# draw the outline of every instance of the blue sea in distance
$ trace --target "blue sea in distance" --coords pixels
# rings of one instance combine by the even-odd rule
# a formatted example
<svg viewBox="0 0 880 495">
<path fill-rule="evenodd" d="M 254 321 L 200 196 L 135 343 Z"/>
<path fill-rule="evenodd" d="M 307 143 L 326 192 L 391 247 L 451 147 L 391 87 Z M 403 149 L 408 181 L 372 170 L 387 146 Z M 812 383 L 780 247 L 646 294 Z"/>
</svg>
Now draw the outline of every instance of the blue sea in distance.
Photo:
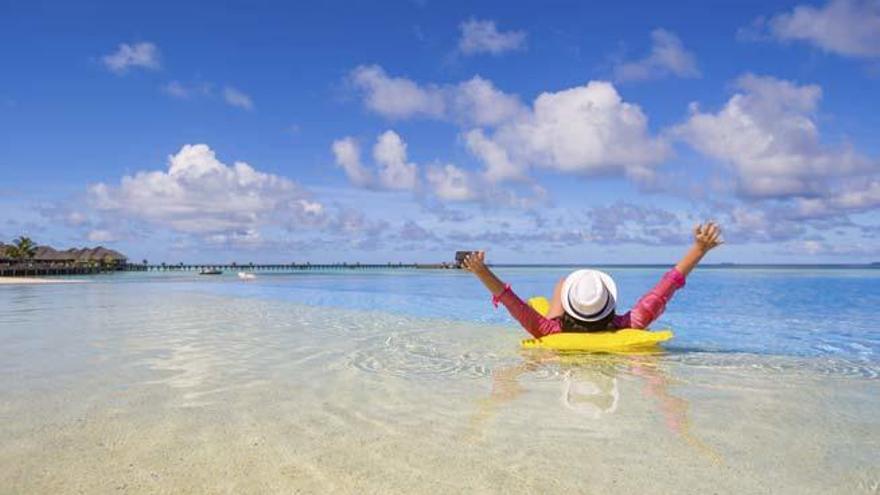
<svg viewBox="0 0 880 495">
<path fill-rule="evenodd" d="M 671 352 L 739 352 L 796 356 L 829 356 L 876 363 L 880 358 L 880 327 L 877 323 L 877 312 L 880 307 L 880 270 L 843 268 L 713 268 L 693 271 L 683 289 L 677 292 L 653 328 L 673 328 L 677 337 L 664 347 Z M 233 273 L 214 278 L 197 276 L 191 273 L 163 274 L 127 274 L 107 279 L 168 281 L 175 290 L 195 290 L 240 297 L 287 301 L 326 307 L 328 319 L 333 317 L 333 307 L 378 311 L 412 316 L 510 325 L 512 334 L 527 337 L 503 307 L 493 308 L 487 292 L 474 276 L 463 270 L 348 270 L 289 273 L 261 273 L 252 283 L 241 283 Z M 549 296 L 556 281 L 571 271 L 570 267 L 498 267 L 495 272 L 524 299 L 537 295 Z M 659 280 L 666 268 L 602 268 L 615 278 L 620 292 L 619 310 L 626 310 Z"/>
</svg>

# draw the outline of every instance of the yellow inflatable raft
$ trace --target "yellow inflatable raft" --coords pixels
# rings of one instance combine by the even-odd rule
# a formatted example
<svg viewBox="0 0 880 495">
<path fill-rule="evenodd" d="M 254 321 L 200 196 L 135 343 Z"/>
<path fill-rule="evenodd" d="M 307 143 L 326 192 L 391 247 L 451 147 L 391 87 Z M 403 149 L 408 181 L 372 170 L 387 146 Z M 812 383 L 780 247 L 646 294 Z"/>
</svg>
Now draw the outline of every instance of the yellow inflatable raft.
<svg viewBox="0 0 880 495">
<path fill-rule="evenodd" d="M 654 331 L 635 329 L 621 329 L 614 331 L 595 332 L 585 333 L 561 333 L 553 334 L 537 339 L 526 339 L 521 342 L 522 347 L 528 349 L 540 348 L 567 351 L 582 351 L 615 352 L 656 348 L 659 343 L 669 340 L 673 337 L 673 332 L 669 330 Z M 546 315 L 549 309 L 549 301 L 542 296 L 529 299 L 528 304 L 541 314 Z"/>
</svg>

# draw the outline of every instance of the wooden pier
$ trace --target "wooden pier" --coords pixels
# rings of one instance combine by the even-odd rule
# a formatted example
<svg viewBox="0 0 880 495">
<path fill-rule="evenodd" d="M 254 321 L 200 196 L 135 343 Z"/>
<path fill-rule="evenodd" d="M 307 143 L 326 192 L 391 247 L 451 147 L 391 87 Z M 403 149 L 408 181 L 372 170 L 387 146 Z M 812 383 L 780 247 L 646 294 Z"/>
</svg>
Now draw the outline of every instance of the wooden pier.
<svg viewBox="0 0 880 495">
<path fill-rule="evenodd" d="M 124 268 L 111 268 L 96 266 L 58 266 L 34 264 L 35 265 L 26 265 L 0 265 L 0 277 L 34 277 L 55 276 L 78 275 L 90 275 L 124 270 Z"/>
<path fill-rule="evenodd" d="M 135 264 L 105 265 L 67 265 L 32 263 L 0 265 L 0 277 L 33 277 L 79 275 L 89 275 L 125 271 L 147 272 L 152 271 L 190 271 L 197 272 L 215 270 L 234 272 L 285 272 L 351 270 L 404 269 L 453 269 L 458 267 L 453 263 L 437 263 L 431 264 L 415 263 L 392 263 L 378 264 L 344 263 L 317 264 L 309 263 L 271 264 L 256 263 L 240 264 L 214 264 L 210 263 L 188 264 L 183 263 L 173 264 Z"/>
<path fill-rule="evenodd" d="M 188 264 L 181 263 L 177 264 L 142 265 L 134 264 L 126 266 L 126 271 L 206 271 L 210 270 L 258 272 L 287 271 L 307 271 L 318 270 L 322 271 L 335 270 L 364 270 L 387 269 L 452 269 L 457 267 L 454 263 L 435 263 L 431 264 L 413 263 L 390 263 L 378 264 L 344 263 L 317 264 L 313 263 L 269 264 Z"/>
</svg>

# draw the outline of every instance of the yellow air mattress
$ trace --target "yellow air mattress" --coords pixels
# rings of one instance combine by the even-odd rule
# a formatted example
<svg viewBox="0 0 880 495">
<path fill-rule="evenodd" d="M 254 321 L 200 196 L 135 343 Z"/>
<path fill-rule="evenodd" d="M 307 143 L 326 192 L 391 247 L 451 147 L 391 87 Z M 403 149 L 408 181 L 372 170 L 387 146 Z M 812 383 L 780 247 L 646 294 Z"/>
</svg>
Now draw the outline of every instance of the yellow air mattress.
<svg viewBox="0 0 880 495">
<path fill-rule="evenodd" d="M 528 349 L 540 348 L 567 351 L 589 351 L 608 352 L 649 349 L 673 337 L 673 332 L 669 330 L 654 331 L 635 329 L 621 329 L 614 331 L 610 331 L 583 333 L 561 333 L 553 334 L 537 339 L 526 339 L 522 341 L 522 347 Z M 528 304 L 541 314 L 546 315 L 549 309 L 549 301 L 542 296 L 529 299 Z"/>
</svg>

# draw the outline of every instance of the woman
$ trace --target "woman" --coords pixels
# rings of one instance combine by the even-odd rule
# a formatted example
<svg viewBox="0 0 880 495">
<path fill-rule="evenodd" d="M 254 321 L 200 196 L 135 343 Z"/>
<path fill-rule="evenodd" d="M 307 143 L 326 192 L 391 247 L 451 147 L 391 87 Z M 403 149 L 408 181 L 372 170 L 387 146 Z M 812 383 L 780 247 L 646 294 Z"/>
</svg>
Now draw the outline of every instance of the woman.
<svg viewBox="0 0 880 495">
<path fill-rule="evenodd" d="M 485 253 L 481 251 L 469 254 L 463 261 L 463 267 L 475 274 L 493 295 L 493 304 L 503 303 L 510 313 L 530 333 L 537 338 L 560 332 L 582 332 L 603 331 L 630 328 L 645 329 L 661 315 L 674 292 L 685 285 L 685 279 L 706 253 L 722 243 L 720 226 L 712 222 L 695 226 L 693 245 L 679 262 L 663 276 L 657 285 L 641 298 L 631 310 L 621 315 L 616 314 L 617 288 L 613 279 L 604 272 L 588 269 L 578 270 L 559 280 L 555 288 L 549 311 L 546 318 L 525 303 L 485 265 Z"/>
</svg>

